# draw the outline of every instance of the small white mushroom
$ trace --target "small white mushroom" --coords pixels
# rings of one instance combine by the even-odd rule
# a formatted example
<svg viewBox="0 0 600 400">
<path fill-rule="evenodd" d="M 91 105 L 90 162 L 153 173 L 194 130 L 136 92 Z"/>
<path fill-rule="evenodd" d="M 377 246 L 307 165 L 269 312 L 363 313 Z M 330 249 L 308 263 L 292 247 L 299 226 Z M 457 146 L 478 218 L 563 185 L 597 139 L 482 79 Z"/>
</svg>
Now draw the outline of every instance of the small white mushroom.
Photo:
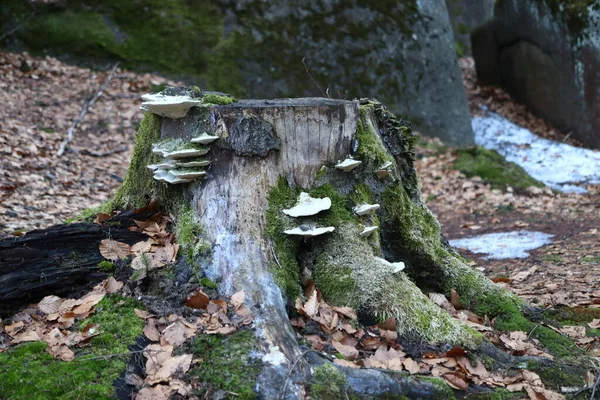
<svg viewBox="0 0 600 400">
<path fill-rule="evenodd" d="M 283 213 L 292 217 L 297 217 L 310 216 L 315 215 L 321 211 L 330 209 L 331 205 L 331 201 L 329 197 L 321 198 L 312 198 L 307 192 L 302 192 L 299 196 L 297 202 L 293 208 L 287 209 L 282 210 Z"/>
<path fill-rule="evenodd" d="M 153 171 L 158 169 L 165 170 L 176 168 L 176 163 L 172 160 L 166 160 L 156 164 L 151 164 L 147 166 L 149 169 L 153 170 Z"/>
<path fill-rule="evenodd" d="M 171 170 L 170 173 L 175 176 L 182 179 L 193 179 L 206 176 L 207 172 L 206 171 L 186 170 Z"/>
<path fill-rule="evenodd" d="M 347 158 L 342 162 L 335 165 L 335 168 L 340 169 L 346 172 L 348 172 L 355 168 L 363 162 L 352 158 Z"/>
<path fill-rule="evenodd" d="M 380 204 L 362 204 L 357 206 L 353 208 L 353 210 L 355 214 L 360 216 L 372 213 L 374 211 L 380 208 Z"/>
<path fill-rule="evenodd" d="M 390 267 L 392 275 L 393 274 L 395 274 L 405 269 L 405 265 L 404 262 L 396 262 L 392 263 L 382 258 L 376 257 L 374 257 L 377 261 L 389 267 Z"/>
<path fill-rule="evenodd" d="M 161 170 L 157 170 L 154 174 L 154 179 L 172 184 L 188 183 L 192 181 L 189 179 L 185 179 L 174 175 L 168 171 Z"/>
<path fill-rule="evenodd" d="M 387 162 L 376 170 L 375 172 L 378 177 L 382 178 L 387 176 L 391 174 L 392 170 L 392 162 Z"/>
<path fill-rule="evenodd" d="M 380 228 L 377 226 L 369 226 L 364 228 L 362 232 L 360 232 L 360 236 L 363 237 L 368 236 L 378 229 Z"/>
<path fill-rule="evenodd" d="M 201 100 L 192 98 L 188 96 L 168 96 L 160 94 L 148 94 L 142 96 L 143 102 L 141 106 L 142 110 L 151 112 L 157 115 L 175 119 L 184 117 L 187 113 L 189 109 L 201 103 Z"/>
<path fill-rule="evenodd" d="M 192 144 L 193 143 L 198 143 L 204 145 L 211 143 L 219 138 L 220 137 L 216 136 L 209 135 L 205 132 L 199 136 L 191 139 Z"/>
<path fill-rule="evenodd" d="M 307 237 L 313 237 L 321 235 L 327 233 L 332 232 L 336 229 L 333 227 L 325 227 L 321 228 L 301 226 L 290 230 L 285 230 L 284 233 L 288 235 L 291 235 Z"/>
<path fill-rule="evenodd" d="M 209 152 L 208 148 L 204 149 L 187 149 L 177 150 L 170 152 L 163 152 L 163 156 L 169 159 L 179 159 L 197 157 L 205 155 Z"/>
<path fill-rule="evenodd" d="M 200 161 L 196 161 L 178 162 L 177 161 L 176 166 L 181 167 L 187 168 L 204 167 L 210 165 L 211 161 L 209 160 L 198 160 Z"/>
</svg>

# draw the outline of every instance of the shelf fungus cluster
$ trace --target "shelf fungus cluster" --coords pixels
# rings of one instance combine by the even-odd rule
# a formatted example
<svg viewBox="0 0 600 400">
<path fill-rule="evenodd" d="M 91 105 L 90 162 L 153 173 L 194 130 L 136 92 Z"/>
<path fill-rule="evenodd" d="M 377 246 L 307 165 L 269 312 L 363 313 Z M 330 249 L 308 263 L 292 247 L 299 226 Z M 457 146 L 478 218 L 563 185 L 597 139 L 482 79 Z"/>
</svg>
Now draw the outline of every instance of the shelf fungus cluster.
<svg viewBox="0 0 600 400">
<path fill-rule="evenodd" d="M 331 200 L 329 197 L 321 198 L 313 198 L 307 192 L 302 192 L 299 196 L 296 204 L 292 208 L 282 210 L 283 213 L 294 218 L 305 217 L 310 217 L 318 214 L 319 212 L 329 210 L 331 207 Z M 303 224 L 293 229 L 285 230 L 284 233 L 288 235 L 307 237 L 313 237 L 332 232 L 336 229 L 333 227 L 319 227 L 306 223 L 308 224 Z"/>
<path fill-rule="evenodd" d="M 207 174 L 206 169 L 210 164 L 210 160 L 202 157 L 206 155 L 210 149 L 207 145 L 219 138 L 216 136 L 212 136 L 204 133 L 188 142 L 178 139 L 171 139 L 153 144 L 153 153 L 162 156 L 163 160 L 159 163 L 148 165 L 148 168 L 154 172 L 154 179 L 171 184 L 176 184 L 189 183 L 199 178 L 204 178 Z"/>
</svg>

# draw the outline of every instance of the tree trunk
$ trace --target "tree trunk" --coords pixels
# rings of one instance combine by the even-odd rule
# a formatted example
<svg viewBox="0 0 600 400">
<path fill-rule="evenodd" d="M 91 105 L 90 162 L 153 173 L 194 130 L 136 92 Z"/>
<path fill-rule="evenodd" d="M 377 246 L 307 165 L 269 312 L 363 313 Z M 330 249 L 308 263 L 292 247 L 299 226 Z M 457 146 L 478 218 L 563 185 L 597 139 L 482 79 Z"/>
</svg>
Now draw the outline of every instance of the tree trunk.
<svg viewBox="0 0 600 400">
<path fill-rule="evenodd" d="M 417 285 L 428 291 L 457 291 L 465 304 L 494 301 L 520 304 L 516 297 L 501 289 L 464 263 L 442 238 L 437 221 L 423 203 L 414 164 L 414 137 L 408 123 L 397 119 L 376 101 L 350 101 L 309 98 L 276 100 L 245 100 L 226 105 L 206 105 L 192 109 L 184 118 L 170 119 L 148 114 L 138 133 L 134 158 L 124 184 L 110 206 L 115 207 L 131 204 L 138 207 L 152 197 L 159 197 L 173 212 L 189 206 L 204 229 L 200 239 L 211 243 L 210 256 L 197 256 L 196 261 L 210 279 L 218 281 L 220 292 L 225 296 L 244 289 L 247 303 L 256 313 L 255 329 L 265 354 L 265 366 L 257 385 L 263 398 L 278 398 L 286 386 L 285 398 L 304 398 L 304 389 L 295 379 L 308 373 L 307 365 L 290 325 L 286 309 L 301 293 L 302 280 L 314 280 L 326 301 L 334 305 L 355 307 L 363 322 L 380 322 L 390 317 L 396 319 L 398 333 L 407 338 L 474 348 L 482 342 L 482 336 L 458 322 L 430 300 Z M 219 137 L 210 147 L 206 179 L 175 185 L 154 181 L 146 165 L 165 161 L 150 152 L 152 141 L 162 149 L 185 144 L 204 133 Z M 331 208 L 312 216 L 292 218 L 282 211 L 293 207 L 303 190 L 315 198 L 330 198 Z M 313 232 L 310 227 L 335 228 L 330 232 L 313 238 L 288 235 L 284 231 L 300 227 L 302 232 Z M 348 172 L 335 165 L 351 157 L 362 163 Z M 363 215 L 357 208 L 366 204 L 381 207 Z M 365 228 L 376 226 L 377 230 L 367 237 Z M 406 271 L 401 270 L 399 262 L 405 262 Z"/>
</svg>

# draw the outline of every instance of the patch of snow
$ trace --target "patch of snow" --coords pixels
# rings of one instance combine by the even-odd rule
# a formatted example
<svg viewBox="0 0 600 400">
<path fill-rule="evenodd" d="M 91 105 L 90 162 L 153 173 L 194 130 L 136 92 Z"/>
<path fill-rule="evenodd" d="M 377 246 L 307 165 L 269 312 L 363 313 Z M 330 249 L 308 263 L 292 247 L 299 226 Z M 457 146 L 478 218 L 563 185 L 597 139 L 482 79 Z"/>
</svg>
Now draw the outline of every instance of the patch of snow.
<svg viewBox="0 0 600 400">
<path fill-rule="evenodd" d="M 475 116 L 472 121 L 476 144 L 488 149 L 496 150 L 509 161 L 514 162 L 522 167 L 529 175 L 556 190 L 569 193 L 587 193 L 585 187 L 589 184 L 600 184 L 600 152 L 576 147 L 563 143 L 542 138 L 494 113 L 488 111 L 485 116 Z"/>
<path fill-rule="evenodd" d="M 521 231 L 491 233 L 469 238 L 458 239 L 449 241 L 450 245 L 456 248 L 465 248 L 474 253 L 479 254 L 489 254 L 484 259 L 496 259 L 527 258 L 530 254 L 527 252 L 551 243 L 551 239 L 554 235 L 541 232 L 535 232 L 523 230 Z"/>
</svg>

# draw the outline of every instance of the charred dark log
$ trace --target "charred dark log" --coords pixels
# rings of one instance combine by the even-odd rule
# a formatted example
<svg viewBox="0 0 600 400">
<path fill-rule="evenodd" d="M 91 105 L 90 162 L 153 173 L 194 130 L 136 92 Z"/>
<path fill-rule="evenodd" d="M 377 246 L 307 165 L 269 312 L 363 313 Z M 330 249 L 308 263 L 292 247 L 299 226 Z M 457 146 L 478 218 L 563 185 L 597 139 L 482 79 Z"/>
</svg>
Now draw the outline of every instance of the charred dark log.
<svg viewBox="0 0 600 400">
<path fill-rule="evenodd" d="M 65 296 L 83 291 L 104 279 L 115 271 L 108 271 L 98 265 L 104 258 L 99 251 L 100 240 L 109 238 L 130 244 L 144 239 L 145 235 L 128 229 L 133 223 L 130 212 L 115 217 L 105 222 L 103 226 L 93 223 L 77 223 L 53 226 L 45 229 L 28 232 L 24 237 L 11 237 L 0 239 L 0 316 L 5 316 L 17 309 L 51 294 Z"/>
</svg>

